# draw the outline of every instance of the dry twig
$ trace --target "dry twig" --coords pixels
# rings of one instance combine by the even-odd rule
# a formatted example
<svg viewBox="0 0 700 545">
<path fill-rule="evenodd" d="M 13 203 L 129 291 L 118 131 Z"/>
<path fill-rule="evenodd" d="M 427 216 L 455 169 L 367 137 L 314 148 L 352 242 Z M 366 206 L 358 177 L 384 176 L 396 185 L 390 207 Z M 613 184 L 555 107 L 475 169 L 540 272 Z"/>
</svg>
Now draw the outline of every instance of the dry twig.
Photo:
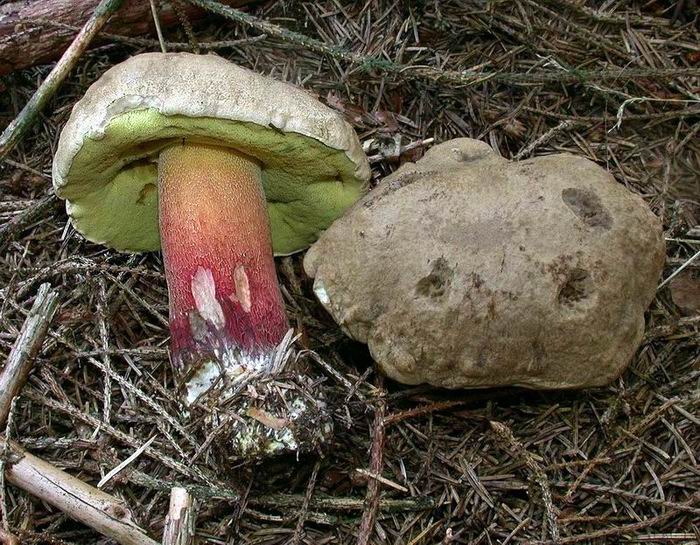
<svg viewBox="0 0 700 545">
<path fill-rule="evenodd" d="M 375 414 L 372 429 L 372 439 L 370 451 L 370 457 L 369 470 L 372 474 L 380 475 L 382 470 L 384 451 L 385 429 L 384 419 L 386 410 L 386 402 L 382 396 L 377 401 L 375 409 Z M 364 510 L 358 531 L 357 545 L 368 545 L 371 537 L 378 508 L 381 487 L 379 479 L 369 479 L 367 485 L 367 490 Z M 383 383 L 380 377 L 377 388 L 381 391 Z"/>
<path fill-rule="evenodd" d="M 491 428 L 500 439 L 504 441 L 506 445 L 513 453 L 516 457 L 520 459 L 533 474 L 533 479 L 540 489 L 541 496 L 545 507 L 547 518 L 547 526 L 551 535 L 553 543 L 558 543 L 559 537 L 559 530 L 557 520 L 557 513 L 553 504 L 552 496 L 547 477 L 540 465 L 521 443 L 515 437 L 509 427 L 500 422 L 494 421 L 490 421 Z"/>
<path fill-rule="evenodd" d="M 50 324 L 58 307 L 58 291 L 52 290 L 50 284 L 42 284 L 38 291 L 32 307 L 28 314 L 21 331 L 0 374 L 0 426 L 4 426 L 8 416 L 14 398 L 24 385 L 34 363 L 34 359 L 40 350 Z"/>
<path fill-rule="evenodd" d="M 158 545 L 133 521 L 133 515 L 123 502 L 78 479 L 48 463 L 28 453 L 15 444 L 10 442 L 10 456 L 6 469 L 6 478 L 10 483 L 59 509 L 72 518 L 79 521 L 124 545 Z"/>
<path fill-rule="evenodd" d="M 175 487 L 171 490 L 169 509 L 168 514 L 165 521 L 162 545 L 190 545 L 194 542 L 197 508 L 194 500 L 186 489 L 179 487 Z"/>
</svg>

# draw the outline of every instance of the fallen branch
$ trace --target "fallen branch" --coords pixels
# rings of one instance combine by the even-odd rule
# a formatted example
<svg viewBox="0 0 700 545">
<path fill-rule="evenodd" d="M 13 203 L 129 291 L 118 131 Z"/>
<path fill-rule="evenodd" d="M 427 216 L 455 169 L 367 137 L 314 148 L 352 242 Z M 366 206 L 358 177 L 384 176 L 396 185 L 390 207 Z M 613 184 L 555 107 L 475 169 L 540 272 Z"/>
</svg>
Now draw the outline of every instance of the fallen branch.
<svg viewBox="0 0 700 545">
<path fill-rule="evenodd" d="M 237 490 L 220 486 L 180 484 L 155 478 L 136 469 L 132 469 L 127 477 L 130 482 L 151 490 L 164 492 L 171 490 L 174 485 L 188 488 L 188 492 L 201 501 L 216 500 L 223 500 L 229 502 L 239 502 L 242 498 Z M 317 511 L 352 512 L 363 511 L 366 499 L 357 497 L 331 496 L 319 493 L 315 493 L 308 502 L 308 508 Z M 307 497 L 303 494 L 292 494 L 280 493 L 257 496 L 249 496 L 246 501 L 251 506 L 278 510 L 293 509 L 298 509 L 304 506 Z M 426 497 L 414 497 L 405 499 L 379 498 L 378 510 L 383 513 L 408 512 L 433 509 L 438 505 L 433 499 Z"/>
<path fill-rule="evenodd" d="M 0 435 L 5 457 L 2 461 L 4 472 L 3 477 L 10 483 L 59 509 L 70 517 L 83 523 L 124 545 L 157 545 L 134 521 L 131 513 L 122 501 L 74 477 L 54 466 L 30 454 L 15 443 Z M 40 349 L 51 321 L 57 308 L 57 292 L 51 290 L 50 284 L 42 284 L 21 331 L 0 376 L 0 426 L 4 424 L 9 415 L 13 399 L 25 384 L 35 356 Z"/>
<path fill-rule="evenodd" d="M 514 456 L 530 470 L 533 479 L 540 489 L 541 498 L 545 508 L 545 517 L 544 526 L 548 528 L 553 543 L 558 543 L 560 538 L 557 517 L 557 512 L 553 504 L 551 491 L 547 477 L 544 471 L 538 462 L 519 440 L 517 440 L 509 427 L 501 422 L 495 421 L 490 421 L 490 426 L 495 435 L 500 439 L 500 443 L 510 450 Z"/>
<path fill-rule="evenodd" d="M 49 326 L 57 309 L 58 301 L 58 292 L 51 290 L 50 284 L 46 283 L 40 286 L 33 305 L 13 346 L 5 365 L 0 373 L 0 426 L 3 426 L 8 416 L 14 398 L 19 392 L 25 383 L 32 368 L 34 359 L 41 348 Z"/>
<path fill-rule="evenodd" d="M 138 48 L 156 49 L 160 48 L 160 42 L 156 39 L 101 32 L 98 38 L 101 41 L 115 42 Z M 197 46 L 200 50 L 207 51 L 212 51 L 222 49 L 228 49 L 248 45 L 265 40 L 268 36 L 261 34 L 256 36 L 245 38 L 229 40 L 221 40 L 205 42 L 198 42 Z M 164 41 L 166 48 L 169 52 L 184 51 L 193 53 L 193 47 L 191 43 L 187 42 L 178 42 Z M 76 32 L 81 29 L 75 26 L 51 21 L 44 21 L 43 24 L 49 27 L 53 27 Z"/>
<path fill-rule="evenodd" d="M 124 502 L 92 486 L 25 451 L 11 440 L 8 445 L 9 450 L 5 473 L 8 482 L 45 502 L 54 506 L 70 517 L 115 540 L 122 545 L 159 545 L 151 538 L 133 520 L 133 515 Z"/>
<path fill-rule="evenodd" d="M 7 3 L 0 7 L 0 75 L 57 59 L 65 50 L 72 40 L 76 30 L 89 16 L 95 9 L 99 0 L 22 0 Z M 122 38 L 151 34 L 153 30 L 153 21 L 150 14 L 149 2 L 141 0 L 126 0 L 122 8 L 112 18 L 106 28 L 110 33 L 118 34 Z M 159 2 L 159 20 L 163 28 L 171 27 L 179 24 L 179 18 L 172 2 Z M 200 19 L 207 14 L 204 10 L 190 6 L 183 6 L 183 16 L 192 21 Z M 252 0 L 225 0 L 224 3 L 234 6 L 242 6 Z M 100 42 L 114 40 L 114 36 L 103 33 L 100 37 Z M 145 47 L 152 47 L 151 43 Z"/>
<path fill-rule="evenodd" d="M 379 497 L 381 489 L 380 480 L 376 478 L 368 480 L 365 506 L 358 530 L 358 534 L 357 545 L 368 545 L 373 531 L 379 504 Z M 382 398 L 378 402 L 375 412 L 372 429 L 372 443 L 370 451 L 370 473 L 376 475 L 380 475 L 382 470 L 384 449 L 385 433 L 385 427 L 384 420 L 386 409 L 386 401 Z M 378 384 L 378 388 L 382 389 L 383 383 L 380 376 Z"/>
<path fill-rule="evenodd" d="M 15 119 L 7 126 L 0 137 L 0 161 L 2 161 L 24 136 L 69 73 L 77 63 L 80 57 L 95 36 L 102 28 L 114 12 L 119 9 L 124 0 L 101 0 L 90 17 L 64 54 L 32 97 Z"/>
</svg>

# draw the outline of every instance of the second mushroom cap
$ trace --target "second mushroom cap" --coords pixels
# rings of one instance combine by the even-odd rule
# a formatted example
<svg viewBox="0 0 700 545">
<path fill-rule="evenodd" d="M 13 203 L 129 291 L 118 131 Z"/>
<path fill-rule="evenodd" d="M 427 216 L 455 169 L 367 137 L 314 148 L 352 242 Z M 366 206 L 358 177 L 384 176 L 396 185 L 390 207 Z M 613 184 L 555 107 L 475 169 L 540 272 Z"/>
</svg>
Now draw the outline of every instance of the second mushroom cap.
<svg viewBox="0 0 700 545">
<path fill-rule="evenodd" d="M 463 138 L 433 146 L 417 163 L 407 163 L 385 179 L 321 236 L 305 256 L 304 265 L 320 301 L 351 338 L 367 343 L 380 369 L 393 379 L 409 384 L 427 383 L 450 388 L 516 385 L 537 388 L 565 388 L 598 386 L 609 383 L 623 371 L 643 337 L 645 309 L 653 298 L 664 261 L 664 240 L 660 222 L 641 199 L 616 182 L 608 172 L 585 158 L 562 153 L 518 162 L 507 161 L 484 142 Z"/>
</svg>

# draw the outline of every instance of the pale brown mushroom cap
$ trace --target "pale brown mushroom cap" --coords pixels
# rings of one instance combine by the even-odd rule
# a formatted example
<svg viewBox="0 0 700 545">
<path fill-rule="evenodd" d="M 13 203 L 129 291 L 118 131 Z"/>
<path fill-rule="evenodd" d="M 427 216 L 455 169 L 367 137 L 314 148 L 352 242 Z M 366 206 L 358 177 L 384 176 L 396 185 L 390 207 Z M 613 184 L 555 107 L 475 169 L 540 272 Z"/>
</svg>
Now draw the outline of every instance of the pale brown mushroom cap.
<svg viewBox="0 0 700 545">
<path fill-rule="evenodd" d="M 516 385 L 537 388 L 568 388 L 604 385 L 620 375 L 638 347 L 644 331 L 644 312 L 653 298 L 665 257 L 661 224 L 641 199 L 616 182 L 608 172 L 587 159 L 566 154 L 546 156 L 520 162 L 507 161 L 482 142 L 459 138 L 434 147 L 417 163 L 404 165 L 361 200 L 320 237 L 305 256 L 304 268 L 312 278 L 318 299 L 349 336 L 368 345 L 381 370 L 390 377 L 406 384 L 426 383 L 450 388 Z"/>
</svg>

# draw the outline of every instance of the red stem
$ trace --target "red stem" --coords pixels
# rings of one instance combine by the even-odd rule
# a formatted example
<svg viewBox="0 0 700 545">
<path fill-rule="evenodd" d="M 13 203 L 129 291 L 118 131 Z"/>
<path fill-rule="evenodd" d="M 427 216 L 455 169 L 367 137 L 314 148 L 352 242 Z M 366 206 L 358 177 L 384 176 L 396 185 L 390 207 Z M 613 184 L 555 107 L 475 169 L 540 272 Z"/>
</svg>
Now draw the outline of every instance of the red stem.
<svg viewBox="0 0 700 545">
<path fill-rule="evenodd" d="M 159 156 L 159 205 L 161 242 L 169 294 L 173 360 L 183 373 L 192 365 L 207 359 L 224 360 L 224 354 L 241 353 L 244 360 L 272 352 L 289 328 L 275 271 L 266 201 L 262 188 L 260 167 L 252 160 L 227 149 L 198 144 L 184 143 L 167 148 Z"/>
</svg>

